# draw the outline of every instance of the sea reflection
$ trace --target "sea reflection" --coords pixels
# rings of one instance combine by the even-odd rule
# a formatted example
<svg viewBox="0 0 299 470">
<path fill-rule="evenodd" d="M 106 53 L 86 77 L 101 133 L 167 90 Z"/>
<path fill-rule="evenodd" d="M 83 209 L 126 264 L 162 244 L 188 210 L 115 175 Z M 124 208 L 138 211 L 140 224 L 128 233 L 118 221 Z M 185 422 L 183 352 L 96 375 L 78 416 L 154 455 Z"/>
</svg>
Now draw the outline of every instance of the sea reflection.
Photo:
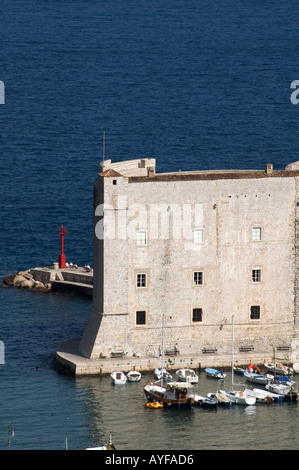
<svg viewBox="0 0 299 470">
<path fill-rule="evenodd" d="M 268 404 L 258 404 L 251 406 L 236 405 L 229 407 L 218 407 L 216 411 L 195 407 L 191 410 L 176 410 L 169 408 L 148 409 L 144 406 L 146 401 L 143 390 L 143 386 L 146 381 L 153 379 L 153 374 L 143 374 L 141 382 L 116 386 L 111 383 L 110 377 L 83 377 L 75 379 L 78 400 L 83 403 L 86 425 L 89 430 L 89 441 L 86 446 L 97 446 L 106 442 L 111 432 L 114 444 L 118 450 L 179 450 L 188 449 L 192 450 L 277 449 L 298 449 L 298 410 L 297 403 Z M 200 374 L 199 383 L 194 386 L 194 393 L 203 394 L 216 391 L 219 384 L 216 380 L 207 379 L 204 374 Z M 220 388 L 229 388 L 230 384 L 230 373 L 222 384 Z"/>
</svg>

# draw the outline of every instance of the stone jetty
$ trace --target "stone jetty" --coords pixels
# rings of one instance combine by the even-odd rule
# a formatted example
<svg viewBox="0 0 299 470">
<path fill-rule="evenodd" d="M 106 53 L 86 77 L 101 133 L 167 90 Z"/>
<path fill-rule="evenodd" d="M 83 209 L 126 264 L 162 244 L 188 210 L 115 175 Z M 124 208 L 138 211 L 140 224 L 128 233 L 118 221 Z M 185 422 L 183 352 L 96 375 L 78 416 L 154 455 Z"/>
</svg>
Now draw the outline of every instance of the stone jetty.
<svg viewBox="0 0 299 470">
<path fill-rule="evenodd" d="M 2 287 L 11 286 L 18 289 L 25 289 L 40 292 L 59 292 L 57 291 L 75 293 L 91 296 L 93 295 L 93 270 L 89 268 L 76 266 L 60 269 L 57 262 L 51 266 L 43 267 L 36 267 L 5 276 L 2 280 L 3 282 Z"/>
</svg>

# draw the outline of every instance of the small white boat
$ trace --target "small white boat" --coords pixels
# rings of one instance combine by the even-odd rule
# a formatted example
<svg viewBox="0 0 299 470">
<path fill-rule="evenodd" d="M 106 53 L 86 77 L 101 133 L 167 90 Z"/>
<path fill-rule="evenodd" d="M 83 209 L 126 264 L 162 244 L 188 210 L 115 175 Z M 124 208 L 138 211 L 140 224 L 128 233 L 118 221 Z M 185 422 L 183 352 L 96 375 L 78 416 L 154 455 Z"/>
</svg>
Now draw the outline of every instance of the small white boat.
<svg viewBox="0 0 299 470">
<path fill-rule="evenodd" d="M 111 377 L 113 383 L 117 385 L 120 384 L 125 384 L 127 382 L 127 378 L 125 374 L 122 372 L 116 371 L 112 373 L 111 373 L 110 377 Z"/>
<path fill-rule="evenodd" d="M 256 398 L 251 390 L 247 389 L 243 390 L 245 391 L 239 391 L 233 390 L 227 391 L 223 390 L 219 390 L 220 393 L 226 395 L 232 401 L 239 405 L 254 405 L 256 402 Z"/>
<path fill-rule="evenodd" d="M 194 383 L 198 383 L 198 376 L 193 369 L 178 369 L 180 370 L 176 371 L 176 375 L 179 381 L 184 382 Z"/>
<path fill-rule="evenodd" d="M 162 368 L 156 368 L 154 372 L 156 378 L 159 380 L 163 379 L 164 380 L 172 380 L 172 376 L 166 369 L 161 367 Z"/>
<path fill-rule="evenodd" d="M 136 382 L 140 381 L 141 377 L 141 373 L 138 371 L 129 371 L 131 372 L 127 373 L 127 377 L 128 381 L 132 382 Z"/>
<path fill-rule="evenodd" d="M 254 388 L 253 390 L 253 394 L 254 394 L 258 403 L 271 403 L 274 401 L 281 401 L 284 399 L 284 395 L 282 395 L 270 392 L 270 391 L 257 388 Z"/>
<path fill-rule="evenodd" d="M 223 372 L 213 368 L 205 368 L 205 371 L 208 376 L 211 377 L 219 379 L 223 379 L 227 376 Z"/>
<path fill-rule="evenodd" d="M 296 375 L 297 374 L 299 373 L 299 363 L 297 362 L 298 363 L 294 363 L 292 366 L 293 371 Z"/>
<path fill-rule="evenodd" d="M 292 390 L 292 386 L 291 384 L 287 385 L 279 383 L 268 383 L 265 387 L 268 391 L 281 395 L 287 395 Z"/>
<path fill-rule="evenodd" d="M 273 376 L 269 374 L 263 375 L 257 374 L 247 371 L 244 372 L 244 378 L 245 376 L 246 380 L 252 383 L 260 384 L 265 385 L 270 381 L 273 381 L 274 377 Z"/>
<path fill-rule="evenodd" d="M 270 363 L 265 363 L 264 365 L 270 372 L 275 374 L 276 375 L 285 375 L 283 376 L 292 375 L 293 373 L 293 369 L 290 367 L 282 365 L 284 364 L 278 363 L 280 364 Z"/>
</svg>

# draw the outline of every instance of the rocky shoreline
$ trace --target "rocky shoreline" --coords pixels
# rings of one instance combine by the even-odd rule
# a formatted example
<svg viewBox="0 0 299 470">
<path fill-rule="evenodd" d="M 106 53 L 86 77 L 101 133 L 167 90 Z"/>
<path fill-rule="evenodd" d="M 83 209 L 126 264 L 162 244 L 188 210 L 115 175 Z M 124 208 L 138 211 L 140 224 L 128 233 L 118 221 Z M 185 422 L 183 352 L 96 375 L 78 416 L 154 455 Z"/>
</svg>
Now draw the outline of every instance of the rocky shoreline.
<svg viewBox="0 0 299 470">
<path fill-rule="evenodd" d="M 6 276 L 2 280 L 2 287 L 13 286 L 14 288 L 31 290 L 38 292 L 49 292 L 52 287 L 52 283 L 42 283 L 41 281 L 35 280 L 33 275 L 29 269 L 25 271 L 19 271 L 16 273 Z"/>
</svg>

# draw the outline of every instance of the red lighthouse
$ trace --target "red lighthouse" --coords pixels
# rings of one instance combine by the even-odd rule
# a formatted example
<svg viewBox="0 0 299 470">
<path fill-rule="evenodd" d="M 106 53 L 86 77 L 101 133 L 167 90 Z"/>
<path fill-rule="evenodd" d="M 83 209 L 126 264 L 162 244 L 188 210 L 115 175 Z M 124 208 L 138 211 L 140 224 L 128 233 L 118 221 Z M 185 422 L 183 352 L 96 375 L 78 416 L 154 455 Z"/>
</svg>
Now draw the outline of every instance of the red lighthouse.
<svg viewBox="0 0 299 470">
<path fill-rule="evenodd" d="M 66 267 L 65 260 L 65 256 L 63 252 L 64 250 L 64 235 L 68 234 L 68 232 L 64 226 L 62 224 L 59 228 L 59 234 L 61 238 L 61 252 L 59 256 L 59 268 L 64 268 Z"/>
</svg>

